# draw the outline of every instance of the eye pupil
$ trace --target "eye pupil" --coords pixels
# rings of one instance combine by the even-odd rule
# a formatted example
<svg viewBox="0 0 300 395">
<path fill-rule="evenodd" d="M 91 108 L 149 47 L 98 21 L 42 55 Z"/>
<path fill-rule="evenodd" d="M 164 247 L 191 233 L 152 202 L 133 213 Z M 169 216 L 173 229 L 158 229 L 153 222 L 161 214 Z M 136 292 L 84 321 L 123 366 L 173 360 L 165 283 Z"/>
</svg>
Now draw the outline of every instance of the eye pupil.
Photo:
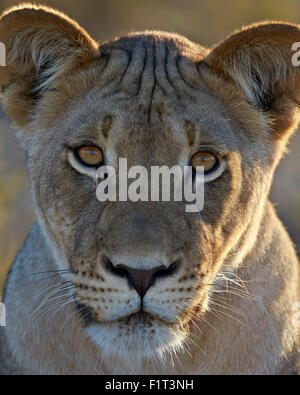
<svg viewBox="0 0 300 395">
<path fill-rule="evenodd" d="M 193 168 L 196 169 L 197 166 L 201 166 L 204 168 L 204 172 L 206 173 L 214 169 L 218 163 L 218 157 L 215 155 L 211 153 L 207 152 L 197 152 L 192 158 L 191 163 Z"/>
<path fill-rule="evenodd" d="M 94 146 L 83 146 L 85 147 L 78 148 L 77 151 L 77 155 L 79 159 L 84 165 L 91 166 L 99 166 L 103 161 L 103 156 L 102 152 L 98 147 Z"/>
</svg>

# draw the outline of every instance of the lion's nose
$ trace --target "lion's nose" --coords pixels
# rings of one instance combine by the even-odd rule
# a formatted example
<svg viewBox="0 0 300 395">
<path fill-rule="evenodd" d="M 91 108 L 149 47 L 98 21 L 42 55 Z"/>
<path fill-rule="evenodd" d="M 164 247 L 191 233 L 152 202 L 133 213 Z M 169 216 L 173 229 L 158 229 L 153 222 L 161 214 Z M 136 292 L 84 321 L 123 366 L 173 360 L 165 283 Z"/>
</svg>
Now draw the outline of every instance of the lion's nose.
<svg viewBox="0 0 300 395">
<path fill-rule="evenodd" d="M 149 288 L 154 284 L 156 278 L 166 272 L 166 266 L 159 266 L 155 268 L 148 270 L 133 269 L 127 266 L 119 265 L 117 269 L 121 269 L 125 272 L 130 284 L 133 286 L 141 297 L 144 297 Z"/>
<path fill-rule="evenodd" d="M 120 264 L 114 265 L 108 260 L 106 260 L 106 268 L 112 273 L 117 276 L 122 277 L 126 277 L 131 285 L 135 288 L 138 294 L 143 298 L 149 289 L 155 282 L 158 278 L 162 278 L 167 277 L 173 274 L 177 269 L 179 265 L 179 261 L 175 262 L 168 267 L 161 265 L 153 268 L 149 270 L 144 270 L 132 268 L 128 266 Z"/>
</svg>

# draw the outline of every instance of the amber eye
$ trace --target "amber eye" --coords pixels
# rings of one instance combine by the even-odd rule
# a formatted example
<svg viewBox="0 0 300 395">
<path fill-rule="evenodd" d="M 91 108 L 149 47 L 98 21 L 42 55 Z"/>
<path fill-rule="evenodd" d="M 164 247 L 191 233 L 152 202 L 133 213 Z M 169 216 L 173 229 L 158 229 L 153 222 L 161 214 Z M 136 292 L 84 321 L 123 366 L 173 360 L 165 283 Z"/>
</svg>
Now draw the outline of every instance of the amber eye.
<svg viewBox="0 0 300 395">
<path fill-rule="evenodd" d="M 204 168 L 204 172 L 207 173 L 211 171 L 216 168 L 219 162 L 220 161 L 218 156 L 209 152 L 196 152 L 198 153 L 194 154 L 191 160 L 191 164 L 194 169 L 196 169 L 196 166 L 201 166 Z"/>
<path fill-rule="evenodd" d="M 103 160 L 103 155 L 101 149 L 95 146 L 85 146 L 78 148 L 75 152 L 77 156 L 77 157 L 82 164 L 86 166 L 93 167 L 99 166 L 102 164 Z"/>
</svg>

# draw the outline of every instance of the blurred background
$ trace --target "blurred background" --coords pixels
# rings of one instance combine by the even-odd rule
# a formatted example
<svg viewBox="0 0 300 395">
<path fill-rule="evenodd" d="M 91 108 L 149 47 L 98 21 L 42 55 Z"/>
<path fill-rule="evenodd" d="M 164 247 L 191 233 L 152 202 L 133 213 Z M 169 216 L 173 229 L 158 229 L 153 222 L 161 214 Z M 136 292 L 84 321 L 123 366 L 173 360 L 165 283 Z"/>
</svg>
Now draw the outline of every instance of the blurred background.
<svg viewBox="0 0 300 395">
<path fill-rule="evenodd" d="M 156 29 L 179 33 L 206 46 L 210 46 L 226 37 L 229 33 L 245 24 L 268 19 L 287 21 L 300 24 L 300 0 L 294 0 L 137 0 L 50 0 L 39 2 L 59 9 L 78 21 L 94 38 L 100 41 L 107 40 L 134 30 Z M 6 275 L 13 260 L 25 237 L 28 230 L 34 219 L 24 157 L 18 146 L 8 118 L 0 106 L 0 300 Z M 290 151 L 281 164 L 277 171 L 270 199 L 277 205 L 277 210 L 293 239 L 300 254 L 300 133 L 291 140 Z M 8 7 L 18 4 L 18 2 L 9 0 L 0 0 L 0 12 Z"/>
</svg>

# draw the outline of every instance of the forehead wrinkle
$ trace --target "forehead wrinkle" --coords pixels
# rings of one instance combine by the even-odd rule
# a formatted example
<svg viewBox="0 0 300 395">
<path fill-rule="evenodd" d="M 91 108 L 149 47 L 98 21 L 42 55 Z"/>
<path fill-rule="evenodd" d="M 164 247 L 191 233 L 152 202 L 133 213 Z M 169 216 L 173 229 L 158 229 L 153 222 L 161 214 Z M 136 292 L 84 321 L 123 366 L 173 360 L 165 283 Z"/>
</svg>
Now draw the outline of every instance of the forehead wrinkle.
<svg viewBox="0 0 300 395">
<path fill-rule="evenodd" d="M 112 117 L 118 122 L 118 127 L 115 127 L 114 140 L 119 139 L 118 136 L 122 133 L 134 129 L 137 125 L 141 126 L 141 130 L 146 131 L 158 126 L 160 127 L 159 134 L 166 126 L 167 122 L 173 133 L 180 137 L 182 144 L 200 143 L 202 133 L 198 131 L 199 127 L 204 130 L 205 139 L 207 142 L 212 141 L 222 143 L 222 133 L 229 133 L 230 125 L 226 125 L 230 116 L 226 110 L 221 107 L 214 95 L 201 90 L 195 91 L 192 103 L 189 97 L 179 98 L 172 96 L 157 96 L 154 101 L 161 102 L 163 106 L 163 117 L 160 117 L 160 122 L 153 123 L 150 128 L 143 115 L 141 106 L 143 99 L 139 98 L 137 101 L 129 97 L 126 98 L 127 106 L 124 100 L 118 100 L 118 96 L 103 98 L 101 88 L 95 86 L 88 93 L 80 104 L 73 109 L 72 113 L 77 113 L 76 122 L 72 122 L 70 128 L 71 134 L 75 133 L 74 140 L 79 136 L 102 141 L 103 145 L 110 134 L 113 123 L 109 116 L 106 117 L 103 113 L 109 114 L 112 112 Z M 135 68 L 133 56 L 126 58 L 130 60 L 127 72 L 129 72 L 128 76 L 124 75 L 123 82 L 128 78 L 126 84 L 132 82 L 136 71 L 140 71 L 144 62 L 145 51 L 139 54 L 139 66 Z M 165 63 L 166 49 L 165 43 L 160 43 L 156 49 L 157 58 L 161 58 Z M 153 64 L 148 64 L 149 69 L 153 79 Z M 144 86 L 146 90 L 152 86 L 151 81 L 155 83 L 155 79 L 148 82 L 150 86 Z M 191 124 L 183 126 L 183 120 L 186 120 Z M 146 95 L 144 105 L 149 104 Z M 98 125 L 98 130 L 94 130 L 94 125 Z M 80 132 L 74 132 L 74 129 L 78 130 L 80 127 Z M 160 80 L 163 76 L 158 72 Z M 84 130 L 86 124 L 89 130 Z M 122 58 L 122 62 L 125 62 L 125 58 Z M 120 62 L 120 59 L 114 60 Z M 159 71 L 158 65 L 156 71 Z M 123 51 L 119 50 L 119 54 Z"/>
<path fill-rule="evenodd" d="M 172 39 L 168 36 L 159 38 L 154 35 L 144 35 L 124 38 L 105 45 L 103 49 L 105 54 L 122 53 L 126 53 L 128 57 L 116 57 L 114 62 L 109 61 L 110 67 L 107 66 L 103 78 L 103 89 L 105 89 L 106 97 L 112 100 L 130 101 L 136 98 L 140 113 L 147 117 L 149 123 L 154 112 L 157 112 L 154 119 L 158 118 L 161 107 L 165 104 L 164 100 L 168 97 L 175 101 L 183 95 L 190 96 L 190 90 L 198 90 L 186 81 L 178 67 L 178 63 L 181 57 L 187 58 L 187 54 L 182 52 L 182 46 L 179 41 Z M 195 63 L 191 60 L 183 62 L 181 67 L 186 67 L 195 74 L 197 69 Z M 120 75 L 115 76 L 114 72 L 110 75 L 110 69 L 116 63 L 124 66 Z M 114 80 L 117 82 L 109 89 L 109 83 Z M 192 50 L 197 50 L 194 46 Z M 118 82 L 114 77 L 118 77 Z M 117 68 L 113 67 L 113 71 Z"/>
</svg>

